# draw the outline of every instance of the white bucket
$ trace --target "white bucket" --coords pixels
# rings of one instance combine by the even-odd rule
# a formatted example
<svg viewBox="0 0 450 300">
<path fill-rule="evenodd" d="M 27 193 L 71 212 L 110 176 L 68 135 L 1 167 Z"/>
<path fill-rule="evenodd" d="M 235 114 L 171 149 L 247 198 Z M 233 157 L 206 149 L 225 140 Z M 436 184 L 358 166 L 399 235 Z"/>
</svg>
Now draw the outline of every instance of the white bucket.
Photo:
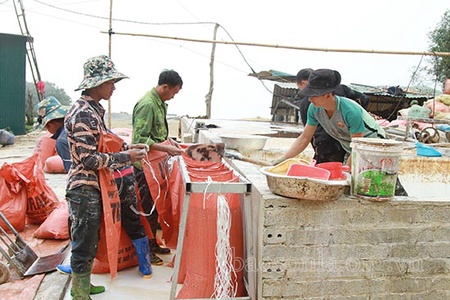
<svg viewBox="0 0 450 300">
<path fill-rule="evenodd" d="M 352 153 L 352 164 L 351 168 L 352 178 L 352 185 L 351 189 L 352 195 L 373 201 L 387 201 L 392 199 L 394 195 L 399 167 L 399 159 L 403 151 L 402 142 L 393 140 L 373 138 L 353 138 L 351 143 Z"/>
</svg>

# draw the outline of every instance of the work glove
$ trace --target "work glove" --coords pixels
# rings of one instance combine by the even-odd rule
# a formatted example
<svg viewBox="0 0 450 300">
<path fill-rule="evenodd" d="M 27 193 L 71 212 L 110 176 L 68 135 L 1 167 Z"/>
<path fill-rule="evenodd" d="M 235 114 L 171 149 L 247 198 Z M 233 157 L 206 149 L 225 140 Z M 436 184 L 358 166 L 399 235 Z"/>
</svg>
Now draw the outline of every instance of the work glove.
<svg viewBox="0 0 450 300">
<path fill-rule="evenodd" d="M 286 158 L 284 155 L 280 157 L 272 161 L 271 160 L 271 164 L 275 166 L 276 165 L 277 165 L 282 162 L 286 160 Z"/>
</svg>

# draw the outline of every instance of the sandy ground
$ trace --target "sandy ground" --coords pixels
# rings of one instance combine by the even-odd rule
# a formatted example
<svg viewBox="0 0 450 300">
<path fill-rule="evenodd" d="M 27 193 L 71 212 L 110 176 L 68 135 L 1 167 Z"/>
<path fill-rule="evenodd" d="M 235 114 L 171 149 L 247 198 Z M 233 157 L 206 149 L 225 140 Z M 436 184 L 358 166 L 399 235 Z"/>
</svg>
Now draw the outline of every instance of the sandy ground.
<svg viewBox="0 0 450 300">
<path fill-rule="evenodd" d="M 10 277 L 8 281 L 0 285 L 0 299 L 16 300 L 31 300 L 35 298 L 35 295 L 45 275 L 39 275 L 29 276 L 22 279 L 20 277 L 14 269 L 10 268 Z M 5 163 L 10 163 L 19 162 L 31 156 L 35 150 L 38 139 L 46 133 L 45 131 L 34 131 L 22 136 L 16 136 L 15 143 L 11 145 L 0 147 L 0 167 Z M 39 226 L 27 224 L 25 229 L 19 233 L 20 237 L 28 244 L 39 257 L 49 255 L 55 253 L 69 242 L 67 240 L 47 240 L 37 239 L 33 237 L 33 233 Z M 46 181 L 56 194 L 60 200 L 64 200 L 66 178 L 66 174 L 49 174 L 45 174 Z M 111 128 L 131 128 L 131 115 L 125 114 L 113 114 L 111 120 Z M 177 137 L 178 133 L 178 119 L 169 119 L 170 137 Z M 0 242 L 0 246 L 6 250 L 7 246 Z M 4 257 L 0 261 L 6 262 Z M 108 118 L 105 119 L 108 124 Z"/>
</svg>

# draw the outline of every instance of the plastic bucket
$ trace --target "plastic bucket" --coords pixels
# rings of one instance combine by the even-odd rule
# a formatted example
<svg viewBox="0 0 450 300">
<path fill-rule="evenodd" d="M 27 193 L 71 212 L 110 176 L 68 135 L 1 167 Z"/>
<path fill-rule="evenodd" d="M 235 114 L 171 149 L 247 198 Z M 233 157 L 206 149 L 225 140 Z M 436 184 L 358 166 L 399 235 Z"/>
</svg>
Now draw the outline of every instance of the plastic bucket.
<svg viewBox="0 0 450 300">
<path fill-rule="evenodd" d="M 403 151 L 402 142 L 393 140 L 372 138 L 353 138 L 351 143 L 352 153 L 352 164 L 351 168 L 352 178 L 352 184 L 351 189 L 352 195 L 374 201 L 387 201 L 392 199 L 394 195 L 399 167 L 399 159 Z"/>
</svg>

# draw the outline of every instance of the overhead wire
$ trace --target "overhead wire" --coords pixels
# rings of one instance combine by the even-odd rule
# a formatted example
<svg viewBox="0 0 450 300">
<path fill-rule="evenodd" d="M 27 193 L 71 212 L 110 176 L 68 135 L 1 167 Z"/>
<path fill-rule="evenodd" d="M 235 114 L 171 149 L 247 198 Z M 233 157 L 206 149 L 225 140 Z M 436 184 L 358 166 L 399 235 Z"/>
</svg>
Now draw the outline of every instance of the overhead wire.
<svg viewBox="0 0 450 300">
<path fill-rule="evenodd" d="M 204 22 L 200 21 L 194 22 L 149 22 L 132 20 L 124 19 L 112 18 L 113 21 L 131 23 L 145 25 L 165 25 L 163 26 L 172 25 L 215 25 L 217 22 Z M 221 25 L 217 23 L 231 40 L 241 56 L 243 60 L 248 67 L 255 76 L 261 83 L 266 90 L 271 94 L 275 96 L 279 96 L 283 97 L 283 95 L 277 95 L 269 89 L 263 81 L 257 74 L 239 47 L 239 45 L 243 45 L 258 46 L 257 44 L 239 43 L 235 42 L 233 38 L 229 32 Z M 43 5 L 59 10 L 71 13 L 88 17 L 108 20 L 111 18 L 97 15 L 93 15 L 59 7 L 39 0 L 33 0 L 42 5 Z M 364 53 L 399 54 L 422 54 L 422 59 L 424 55 L 428 55 L 428 53 L 404 53 L 388 51 L 375 51 L 374 50 L 362 52 Z M 312 50 L 319 51 L 323 51 L 330 52 L 328 51 L 347 52 L 351 50 L 345 49 L 309 49 Z M 187 8 L 178 1 L 176 2 L 182 7 L 190 14 L 196 18 Z M 353 52 L 360 52 L 363 50 L 353 50 Z M 414 78 L 417 68 L 411 77 Z M 283 48 L 279 45 L 276 45 L 276 48 Z M 408 84 L 408 88 L 411 84 L 411 80 Z M 1 4 L 7 2 L 7 0 L 0 3 Z M 178 38 L 177 40 L 186 40 L 184 39 Z M 230 44 L 225 41 L 224 44 Z M 267 46 L 269 45 L 258 45 L 260 46 Z M 298 47 L 290 47 L 293 49 Z M 302 49 L 307 49 L 303 47 Z M 230 65 L 227 66 L 231 67 Z"/>
<path fill-rule="evenodd" d="M 405 93 L 408 91 L 411 84 L 418 71 L 423 60 L 424 56 L 421 56 L 419 63 L 413 73 L 411 77 L 405 90 Z M 400 105 L 405 98 L 405 96 L 407 95 L 403 94 L 398 100 L 396 105 L 390 115 L 384 119 L 389 120 L 393 115 L 393 114 L 397 112 Z"/>
<path fill-rule="evenodd" d="M 145 25 L 215 25 L 216 22 L 207 21 L 207 22 L 202 21 L 192 22 L 149 22 L 132 20 L 124 19 L 112 18 L 113 21 Z M 96 18 L 98 19 L 109 20 L 109 17 L 106 17 L 84 13 L 56 6 L 39 0 L 33 0 L 34 2 L 59 10 L 87 17 Z M 239 45 L 235 44 L 235 46 L 245 63 L 250 69 L 252 74 L 257 74 L 254 69 L 250 64 L 245 56 L 240 49 Z M 274 94 L 267 86 L 259 76 L 256 77 L 262 85 L 271 95 L 278 96 L 283 96 Z M 230 33 L 220 23 L 219 26 L 227 35 L 234 43 L 234 40 Z M 182 5 L 177 1 L 185 10 L 195 18 L 196 18 L 186 7 Z M 223 64 L 238 71 L 238 69 L 228 64 L 221 62 Z M 195 53 L 199 54 L 198 52 Z"/>
<path fill-rule="evenodd" d="M 208 21 L 209 22 L 204 22 L 200 21 L 196 22 L 149 22 L 132 20 L 124 19 L 112 18 L 112 20 L 118 22 L 131 23 L 145 25 L 202 25 L 214 25 L 217 23 Z M 88 17 L 106 20 L 109 20 L 109 17 L 106 17 L 84 13 L 68 9 L 63 8 L 50 4 L 44 2 L 39 0 L 33 0 L 33 1 L 46 6 L 59 10 L 83 16 Z M 236 70 L 238 70 L 237 68 L 233 67 L 229 64 L 223 63 L 223 64 Z M 224 27 L 219 24 L 220 27 L 226 31 Z M 242 52 L 240 51 L 240 52 L 242 56 Z M 228 33 L 227 34 L 231 37 Z M 198 52 L 195 53 L 199 54 Z"/>
<path fill-rule="evenodd" d="M 193 25 L 204 24 L 215 24 L 215 22 L 150 22 L 140 21 L 125 19 L 111 18 L 112 22 L 113 21 L 138 24 L 147 25 L 190 25 L 195 24 Z M 108 17 L 104 17 L 102 16 L 89 14 L 76 11 L 59 7 L 39 0 L 33 0 L 33 1 L 46 6 L 59 10 L 75 14 L 93 18 L 108 20 L 111 19 Z"/>
</svg>

